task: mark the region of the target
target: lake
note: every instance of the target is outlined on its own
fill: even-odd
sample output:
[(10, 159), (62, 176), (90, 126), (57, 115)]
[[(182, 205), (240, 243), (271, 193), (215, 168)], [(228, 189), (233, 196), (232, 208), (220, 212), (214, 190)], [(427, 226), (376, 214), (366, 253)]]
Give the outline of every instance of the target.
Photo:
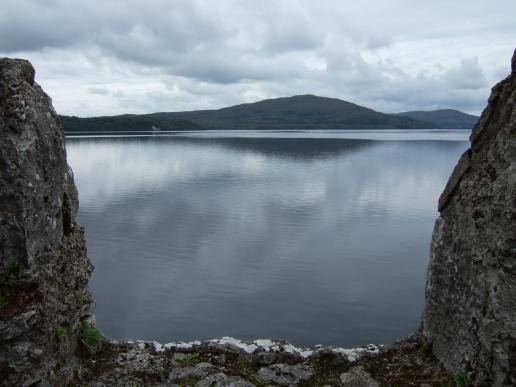
[(85, 227), (88, 251), (95, 268), (89, 285), (95, 297), (97, 325), (106, 336), (117, 339), (134, 338), (164, 342), (233, 336), (241, 339), (280, 338), (302, 346), (329, 344), (347, 347), (367, 343), (388, 343), (406, 336), (417, 329), (424, 304), (425, 277), (438, 198), (461, 153), (468, 147), (469, 131), (388, 131), (222, 131), (72, 136), (67, 139), (68, 160), (74, 172), (80, 200), (79, 220)]

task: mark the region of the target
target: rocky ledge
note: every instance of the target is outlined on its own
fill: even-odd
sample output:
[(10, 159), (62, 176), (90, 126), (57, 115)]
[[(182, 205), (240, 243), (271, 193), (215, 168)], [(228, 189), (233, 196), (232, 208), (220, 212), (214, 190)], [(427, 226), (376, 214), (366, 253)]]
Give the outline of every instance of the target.
[(399, 343), (382, 347), (372, 345), (350, 349), (332, 347), (298, 348), (284, 341), (260, 340), (245, 342), (230, 337), (202, 342), (160, 344), (155, 342), (125, 342), (105, 341), (97, 354), (86, 354), (71, 385), (96, 387), (113, 386), (155, 386), (240, 387), (263, 386), (350, 386), (372, 387), (379, 386), (454, 386), (456, 378), (446, 372), (432, 353), (430, 347), (425, 345), (415, 336)]

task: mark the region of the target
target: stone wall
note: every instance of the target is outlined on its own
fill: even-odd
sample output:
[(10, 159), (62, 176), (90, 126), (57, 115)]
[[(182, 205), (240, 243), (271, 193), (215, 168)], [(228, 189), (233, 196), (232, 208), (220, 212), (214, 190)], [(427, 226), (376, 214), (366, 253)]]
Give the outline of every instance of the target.
[(28, 61), (3, 58), (0, 62), (0, 384), (12, 386), (39, 385), (64, 385), (73, 376), (74, 356), (79, 339), (81, 323), (88, 316), (92, 301), (86, 287), (93, 267), (86, 255), (83, 231), (77, 223), (78, 198), (71, 171), (67, 164), (63, 130), (49, 98), (34, 81), (34, 70)]
[(516, 50), (512, 62), (512, 73), (493, 88), (488, 104), (470, 137), (471, 147), (461, 157), (439, 201), (440, 216), (436, 222), (433, 235), (430, 262), (427, 279), (426, 297), (427, 303), (422, 322), (423, 336), (432, 344), (433, 352), (443, 363), (447, 369), (455, 373), (461, 371), (469, 373), (476, 385), (501, 386), (516, 385)]

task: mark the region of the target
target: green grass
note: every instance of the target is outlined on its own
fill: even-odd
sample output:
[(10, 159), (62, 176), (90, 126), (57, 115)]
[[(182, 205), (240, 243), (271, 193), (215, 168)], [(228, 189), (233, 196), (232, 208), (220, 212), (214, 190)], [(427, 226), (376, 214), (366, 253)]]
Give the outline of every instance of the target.
[(466, 373), (462, 371), (460, 371), (456, 374), (455, 378), (456, 386), (459, 387), (468, 387), (472, 385), (472, 384), (468, 377)]
[(255, 378), (255, 383), (256, 385), (261, 387), (262, 386), (266, 386), (272, 383), (272, 381), (267, 379), (262, 379), (258, 377)]
[(18, 280), (20, 279), (23, 271), (23, 266), (20, 261), (13, 258), (9, 258), (5, 260), (3, 270), (0, 274), (0, 284), (4, 284), (11, 279)]
[(67, 328), (61, 325), (56, 325), (54, 330), (55, 330), (56, 335), (59, 337), (63, 337), (67, 335), (68, 333)]
[(200, 359), (198, 354), (194, 353), (195, 354), (190, 354), (188, 355), (184, 358), (178, 361), (182, 367), (192, 367), (196, 365), (200, 362)]
[(90, 323), (84, 320), (81, 324), (81, 334), (80, 338), (81, 342), (88, 352), (94, 352), (98, 344), (102, 341), (103, 337), (100, 331), (96, 328)]
[(88, 295), (86, 290), (80, 290), (76, 292), (77, 300), (82, 303), (83, 302), (87, 299), (87, 295)]

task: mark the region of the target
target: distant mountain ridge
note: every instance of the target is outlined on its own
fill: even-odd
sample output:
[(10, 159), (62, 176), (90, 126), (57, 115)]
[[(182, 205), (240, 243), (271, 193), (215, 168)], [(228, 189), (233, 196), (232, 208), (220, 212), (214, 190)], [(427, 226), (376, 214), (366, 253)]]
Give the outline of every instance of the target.
[(335, 98), (321, 97), (308, 94), (264, 100), (259, 102), (242, 104), (215, 110), (205, 110), (178, 112), (165, 112), (137, 115), (129, 114), (123, 115), (85, 118), (60, 116), (66, 132), (88, 131), (171, 130), (230, 129), (397, 129), (472, 128), (478, 118), (455, 110), (441, 110), (425, 112), (410, 112), (395, 114), (386, 114), (349, 102)]
[(443, 128), (452, 129), (471, 129), (477, 122), (479, 118), (478, 116), (470, 115), (454, 109), (440, 109), (442, 110), (426, 111), (412, 111), (400, 113), (398, 114), (416, 119), (435, 123), (439, 125)]

